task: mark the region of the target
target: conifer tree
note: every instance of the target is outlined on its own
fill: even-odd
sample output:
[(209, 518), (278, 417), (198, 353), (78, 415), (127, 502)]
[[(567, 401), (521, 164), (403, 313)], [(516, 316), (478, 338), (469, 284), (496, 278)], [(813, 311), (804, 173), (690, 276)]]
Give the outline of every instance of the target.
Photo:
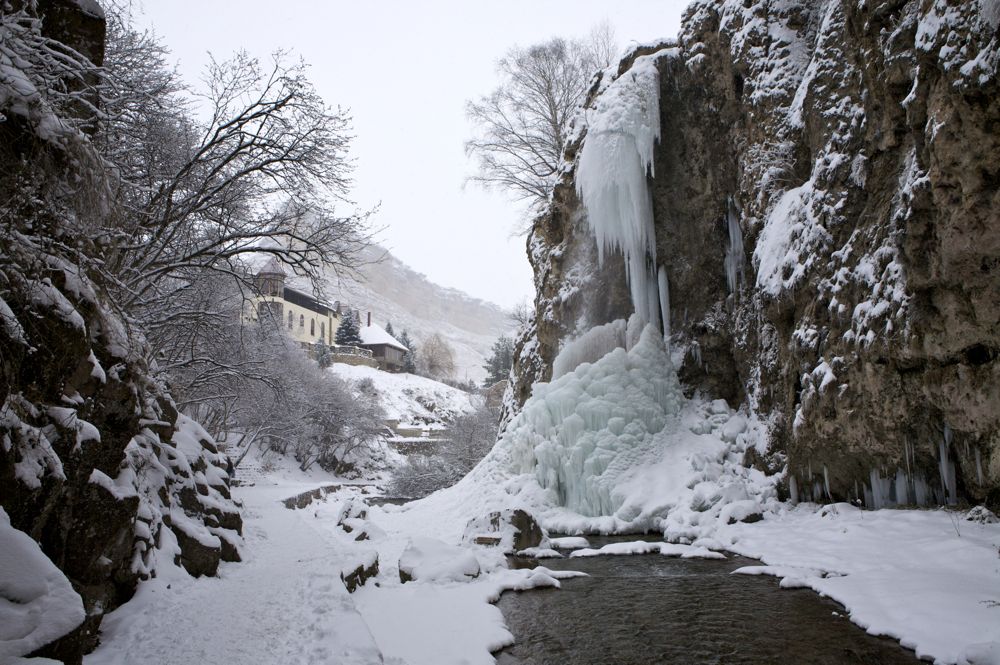
[(412, 374), (416, 374), (416, 348), (415, 344), (411, 339), (405, 329), (400, 335), (398, 339), (402, 345), (408, 349), (403, 356), (403, 371)]
[(360, 335), (360, 322), (356, 311), (351, 310), (346, 313), (341, 322), (336, 332), (335, 341), (338, 346), (360, 346), (362, 342)]
[(385, 328), (384, 328), (387, 333), (391, 336), (395, 337), (395, 336), (391, 322), (387, 322)]
[(492, 355), (484, 366), (487, 372), (487, 377), (484, 382), (484, 387), (488, 387), (496, 383), (507, 379), (513, 362), (513, 339), (502, 335), (494, 344), (492, 348)]

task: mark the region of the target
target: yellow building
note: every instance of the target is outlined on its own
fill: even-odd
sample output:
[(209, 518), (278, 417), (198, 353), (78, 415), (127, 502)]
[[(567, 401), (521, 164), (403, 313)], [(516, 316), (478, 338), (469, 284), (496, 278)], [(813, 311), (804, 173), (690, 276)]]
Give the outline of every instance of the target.
[(286, 275), (279, 262), (273, 258), (256, 274), (255, 283), (260, 295), (252, 298), (248, 305), (247, 319), (253, 322), (272, 321), (279, 325), (295, 340), (308, 345), (314, 345), (322, 339), (328, 345), (332, 345), (336, 331), (341, 319), (339, 304), (332, 305), (302, 291), (290, 287), (285, 284)]

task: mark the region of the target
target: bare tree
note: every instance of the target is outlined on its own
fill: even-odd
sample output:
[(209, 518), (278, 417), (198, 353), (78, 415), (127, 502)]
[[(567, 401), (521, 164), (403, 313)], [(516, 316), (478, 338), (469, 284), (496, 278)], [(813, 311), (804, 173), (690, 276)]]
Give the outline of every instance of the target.
[(447, 379), (454, 375), (455, 368), (454, 351), (440, 334), (435, 333), (423, 341), (418, 361), (418, 366), (422, 375), (437, 379)]
[(466, 152), (477, 160), (478, 173), (469, 180), (507, 191), (517, 199), (526, 200), (535, 212), (547, 203), (558, 173), (571, 119), (584, 100), (589, 82), (594, 73), (610, 64), (615, 52), (613, 31), (606, 23), (595, 28), (587, 40), (568, 40), (557, 38), (525, 48), (513, 47), (498, 63), (499, 86), (491, 93), (467, 104), (467, 115), (477, 128), (477, 133), (466, 145)]
[(479, 463), (492, 448), (496, 441), (498, 429), (498, 413), (481, 402), (473, 411), (457, 417), (449, 428), (449, 440), (441, 445), (430, 454), (415, 454), (410, 456), (405, 464), (397, 470), (390, 484), (389, 490), (394, 496), (415, 498), (424, 496), (438, 489), (452, 485), (463, 477)]
[(356, 396), (349, 385), (329, 372), (324, 371), (296, 345), (285, 340), (276, 338), (264, 341), (258, 354), (269, 380), (247, 384), (247, 390), (239, 395), (233, 408), (235, 419), (246, 438), (241, 442), (243, 446), (258, 444), (280, 453), (293, 456), (303, 471), (317, 464), (328, 471), (343, 473), (351, 470), (356, 463), (370, 459), (379, 445), (385, 426), (383, 414), (376, 398), (362, 395)]
[[(166, 49), (151, 35), (134, 30), (121, 12), (111, 11), (104, 87), (104, 119), (97, 141), (119, 174), (116, 214), (102, 232), (109, 250), (105, 267), (119, 288), (119, 303), (144, 321), (158, 321), (171, 312), (161, 306), (209, 272), (227, 274), (252, 289), (245, 257), (268, 253), (280, 259), (294, 273), (312, 278), (316, 286), (321, 269), (351, 272), (361, 261), (359, 254), (370, 238), (367, 212), (334, 215), (335, 207), (353, 205), (348, 199), (353, 164), (347, 153), (351, 141), (349, 113), (326, 105), (306, 76), (306, 65), (279, 51), (268, 64), (240, 52), (227, 61), (212, 61), (204, 76), (205, 91), (195, 95), (186, 90), (165, 60)], [(189, 109), (196, 100), (203, 114), (196, 116)]]
[(510, 323), (516, 326), (518, 330), (523, 328), (530, 324), (534, 317), (534, 312), (533, 305), (525, 298), (514, 305), (508, 313), (508, 319)]

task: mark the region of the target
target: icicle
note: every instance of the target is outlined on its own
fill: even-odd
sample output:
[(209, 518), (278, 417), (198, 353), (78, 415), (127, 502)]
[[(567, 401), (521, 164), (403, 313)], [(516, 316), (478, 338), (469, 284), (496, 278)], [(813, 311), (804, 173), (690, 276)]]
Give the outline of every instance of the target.
[(903, 505), (908, 503), (908, 488), (907, 475), (902, 468), (898, 468), (895, 479), (895, 500), (897, 505)]
[(913, 476), (914, 498), (915, 503), (919, 506), (924, 506), (928, 505), (930, 492), (926, 482), (923, 477), (923, 476)]
[(974, 450), (975, 461), (977, 474), (977, 481), (980, 486), (985, 485), (983, 472), (982, 465), (981, 452), (979, 446), (976, 446)]
[(700, 345), (697, 340), (693, 340), (690, 345), (688, 352), (693, 362), (700, 368), (704, 367), (703, 366), (702, 356), (701, 352)]
[(669, 284), (665, 266), (660, 266), (658, 270), (657, 279), (659, 290), (659, 301), (660, 311), (663, 327), (664, 342), (669, 354), (670, 322), (670, 307)]
[(830, 484), (828, 470), (826, 465), (824, 463), (823, 467), (824, 485), (825, 492), (827, 499), (832, 500), (832, 494), (830, 488)]
[[(955, 504), (957, 500), (955, 482), (955, 468), (948, 455), (947, 441), (951, 438), (947, 433), (945, 438), (939, 442), (939, 469), (944, 496), (942, 503)], [(946, 430), (950, 435), (950, 430)]]
[(728, 286), (730, 293), (736, 293), (744, 278), (745, 256), (742, 231), (739, 221), (739, 212), (732, 197), (727, 197), (727, 212), (726, 216), (729, 240), (729, 245), (726, 251), (724, 262)]

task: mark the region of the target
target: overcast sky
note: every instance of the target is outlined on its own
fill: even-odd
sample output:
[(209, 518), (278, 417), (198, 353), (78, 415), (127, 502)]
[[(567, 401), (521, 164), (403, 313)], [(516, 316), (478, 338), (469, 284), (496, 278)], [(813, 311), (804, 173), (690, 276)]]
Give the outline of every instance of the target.
[(310, 76), (328, 103), (351, 109), (355, 136), (352, 151), (356, 164), (353, 198), (361, 209), (382, 203), (374, 224), (385, 228), (378, 239), (399, 258), (434, 281), (508, 307), (532, 295), (531, 271), (525, 256), (523, 237), (511, 237), (521, 209), (502, 194), (490, 194), (464, 182), (475, 166), (464, 154), (464, 142), (472, 132), (464, 114), (465, 101), (486, 94), (496, 85), (495, 63), (511, 45), (530, 45), (555, 36), (580, 37), (604, 19), (613, 24), (620, 45), (676, 36), (685, 0), (508, 0), (504, 2), (451, 1), (275, 0), (143, 0), (139, 22), (152, 27), (170, 47), (185, 79), (196, 84), (210, 52), (220, 59), (241, 48), (263, 58), (278, 48), (290, 49), (311, 64)]

